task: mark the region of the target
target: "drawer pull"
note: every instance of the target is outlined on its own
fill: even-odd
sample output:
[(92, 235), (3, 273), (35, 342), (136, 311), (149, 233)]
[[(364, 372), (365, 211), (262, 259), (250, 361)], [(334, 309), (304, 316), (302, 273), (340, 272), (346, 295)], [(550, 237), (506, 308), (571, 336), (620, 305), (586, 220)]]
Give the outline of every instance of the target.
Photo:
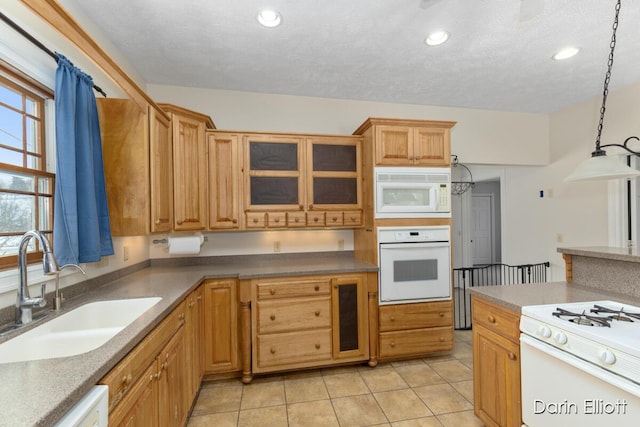
[(161, 223), (160, 219), (157, 219), (155, 222), (156, 225), (159, 225)]
[(318, 219), (317, 217), (313, 219), (314, 222), (318, 222), (319, 221), (319, 217)]
[(445, 338), (444, 337), (440, 337), (439, 340), (440, 342), (444, 342), (445, 340)]
[(320, 310), (316, 310), (315, 312), (315, 316), (318, 317), (320, 314)]
[(270, 318), (272, 321), (275, 320), (276, 317), (273, 313), (270, 317)]
[(182, 220), (178, 220), (177, 223), (178, 225), (182, 225), (183, 223), (183, 221)]
[(294, 220), (295, 223), (299, 223), (300, 219), (299, 221), (299, 218), (296, 217)]
[(313, 204), (309, 204), (308, 209), (311, 210), (313, 209)]
[(321, 346), (318, 342), (316, 345), (315, 343), (315, 348), (318, 349), (320, 349)]
[(122, 379), (122, 383), (124, 386), (128, 386), (131, 383), (132, 379), (132, 374), (128, 374), (130, 375), (125, 375)]
[(232, 222), (233, 224), (237, 224), (238, 222), (238, 220), (237, 219), (233, 219)]
[(445, 315), (445, 313), (444, 312), (440, 312), (439, 315), (440, 317), (444, 317)]
[(496, 323), (496, 319), (493, 315), (489, 315), (488, 317), (488, 321), (491, 323)]
[(391, 347), (394, 348), (395, 348), (396, 345), (395, 342), (392, 341), (390, 344)]
[(391, 316), (390, 319), (391, 322), (395, 322), (395, 320), (396, 320), (394, 316)]
[(252, 222), (253, 220), (253, 223), (258, 223), (258, 219), (257, 218), (253, 218)]
[(320, 290), (320, 289), (319, 285), (315, 285), (314, 288), (314, 289), (316, 292)]
[(279, 218), (275, 218), (274, 221), (275, 223), (279, 223), (280, 219)]
[(273, 347), (271, 347), (270, 352), (271, 354), (275, 354), (276, 353), (276, 349)]
[(275, 295), (276, 291), (275, 289), (271, 288), (269, 292), (270, 292), (271, 295)]
[(356, 217), (355, 216), (351, 216), (350, 220), (351, 218), (351, 221), (355, 221), (356, 219)]
[(508, 358), (513, 361), (517, 360), (516, 359), (516, 355), (512, 352), (509, 352), (508, 354)]
[(332, 221), (335, 222), (337, 221), (337, 217), (332, 217)]

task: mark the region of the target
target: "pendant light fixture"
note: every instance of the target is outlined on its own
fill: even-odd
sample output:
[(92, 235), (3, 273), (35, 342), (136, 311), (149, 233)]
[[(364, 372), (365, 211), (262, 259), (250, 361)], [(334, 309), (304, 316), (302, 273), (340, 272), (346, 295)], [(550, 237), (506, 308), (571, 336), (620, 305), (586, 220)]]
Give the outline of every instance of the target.
[(610, 45), (610, 51), (607, 70), (605, 77), (602, 104), (600, 111), (600, 117), (597, 132), (595, 151), (591, 152), (591, 157), (580, 164), (572, 174), (565, 178), (565, 181), (600, 180), (605, 180), (623, 178), (632, 178), (640, 175), (640, 171), (631, 168), (627, 166), (614, 157), (608, 157), (602, 148), (607, 147), (619, 147), (636, 156), (640, 156), (640, 152), (635, 151), (628, 147), (628, 143), (632, 140), (640, 140), (637, 136), (628, 137), (622, 144), (611, 144), (601, 145), (601, 137), (608, 93), (608, 87), (611, 76), (611, 71), (613, 63), (619, 14), (621, 6), (621, 0), (618, 0), (615, 9), (615, 16), (613, 26), (613, 32)]

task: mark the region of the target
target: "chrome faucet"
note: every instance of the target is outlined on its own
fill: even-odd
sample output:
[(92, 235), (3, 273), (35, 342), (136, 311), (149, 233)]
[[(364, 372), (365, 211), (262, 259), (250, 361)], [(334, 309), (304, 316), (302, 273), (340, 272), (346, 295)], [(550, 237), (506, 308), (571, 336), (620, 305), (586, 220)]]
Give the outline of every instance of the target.
[(64, 301), (64, 297), (59, 287), (59, 277), (61, 272), (66, 268), (71, 267), (79, 270), (82, 274), (86, 276), (86, 272), (79, 265), (75, 264), (66, 264), (58, 268), (58, 273), (56, 274), (55, 285), (55, 291), (53, 299), (53, 311), (59, 311), (62, 306), (62, 302)]
[(32, 313), (33, 306), (44, 307), (46, 304), (45, 294), (46, 290), (46, 284), (42, 285), (40, 297), (30, 298), (27, 279), (27, 249), (29, 241), (34, 237), (40, 242), (44, 254), (43, 259), (43, 270), (45, 275), (56, 275), (59, 271), (58, 266), (50, 245), (46, 237), (39, 231), (32, 230), (26, 232), (22, 237), (19, 244), (18, 264), (19, 270), (19, 286), (17, 294), (16, 309), (16, 324), (21, 325), (29, 323), (33, 320)]

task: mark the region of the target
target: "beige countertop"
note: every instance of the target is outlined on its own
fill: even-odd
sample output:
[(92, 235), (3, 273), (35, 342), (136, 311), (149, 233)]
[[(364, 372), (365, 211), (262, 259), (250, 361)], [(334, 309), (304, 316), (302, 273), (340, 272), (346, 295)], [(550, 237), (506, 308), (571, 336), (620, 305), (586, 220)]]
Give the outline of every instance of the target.
[(557, 252), (570, 255), (581, 256), (606, 259), (620, 261), (633, 262), (640, 263), (640, 252), (638, 248), (626, 248), (616, 247), (594, 246), (592, 247), (557, 248)]
[[(48, 315), (47, 320), (91, 301), (157, 296), (162, 297), (161, 301), (146, 312), (107, 343), (93, 351), (72, 357), (16, 363), (0, 364), (0, 414), (0, 426), (51, 425), (63, 415), (107, 373), (195, 288), (206, 278), (235, 278), (246, 279), (262, 277), (377, 271), (375, 266), (353, 259), (352, 253), (322, 255), (324, 254), (232, 257), (223, 257), (206, 260), (207, 265), (174, 266), (180, 261), (173, 260), (153, 260), (152, 266), (115, 280), (81, 296), (65, 301), (62, 312)], [(197, 259), (196, 265), (204, 261)]]
[(638, 299), (623, 295), (600, 291), (565, 282), (549, 282), (545, 283), (539, 283), (497, 286), (490, 286), (469, 288), (469, 292), (473, 295), (496, 303), (514, 311), (520, 313), (523, 306), (586, 301), (607, 300), (619, 301), (635, 305), (639, 304)]

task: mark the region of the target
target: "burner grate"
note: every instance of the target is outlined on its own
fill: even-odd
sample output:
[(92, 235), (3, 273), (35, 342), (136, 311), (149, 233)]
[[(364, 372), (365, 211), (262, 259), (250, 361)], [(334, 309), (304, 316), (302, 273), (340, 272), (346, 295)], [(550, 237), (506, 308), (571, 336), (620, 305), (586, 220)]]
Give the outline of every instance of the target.
[(564, 320), (567, 320), (573, 323), (580, 325), (588, 326), (607, 327), (611, 327), (610, 323), (611, 319), (609, 317), (595, 316), (586, 314), (586, 310), (581, 313), (576, 313), (560, 308), (556, 308), (556, 311), (552, 313), (552, 315)]
[(640, 321), (640, 313), (625, 312), (624, 306), (617, 310), (612, 309), (595, 304), (593, 309), (589, 310), (593, 313), (601, 315), (603, 314), (607, 315), (610, 314), (609, 318), (613, 320), (629, 322)]

